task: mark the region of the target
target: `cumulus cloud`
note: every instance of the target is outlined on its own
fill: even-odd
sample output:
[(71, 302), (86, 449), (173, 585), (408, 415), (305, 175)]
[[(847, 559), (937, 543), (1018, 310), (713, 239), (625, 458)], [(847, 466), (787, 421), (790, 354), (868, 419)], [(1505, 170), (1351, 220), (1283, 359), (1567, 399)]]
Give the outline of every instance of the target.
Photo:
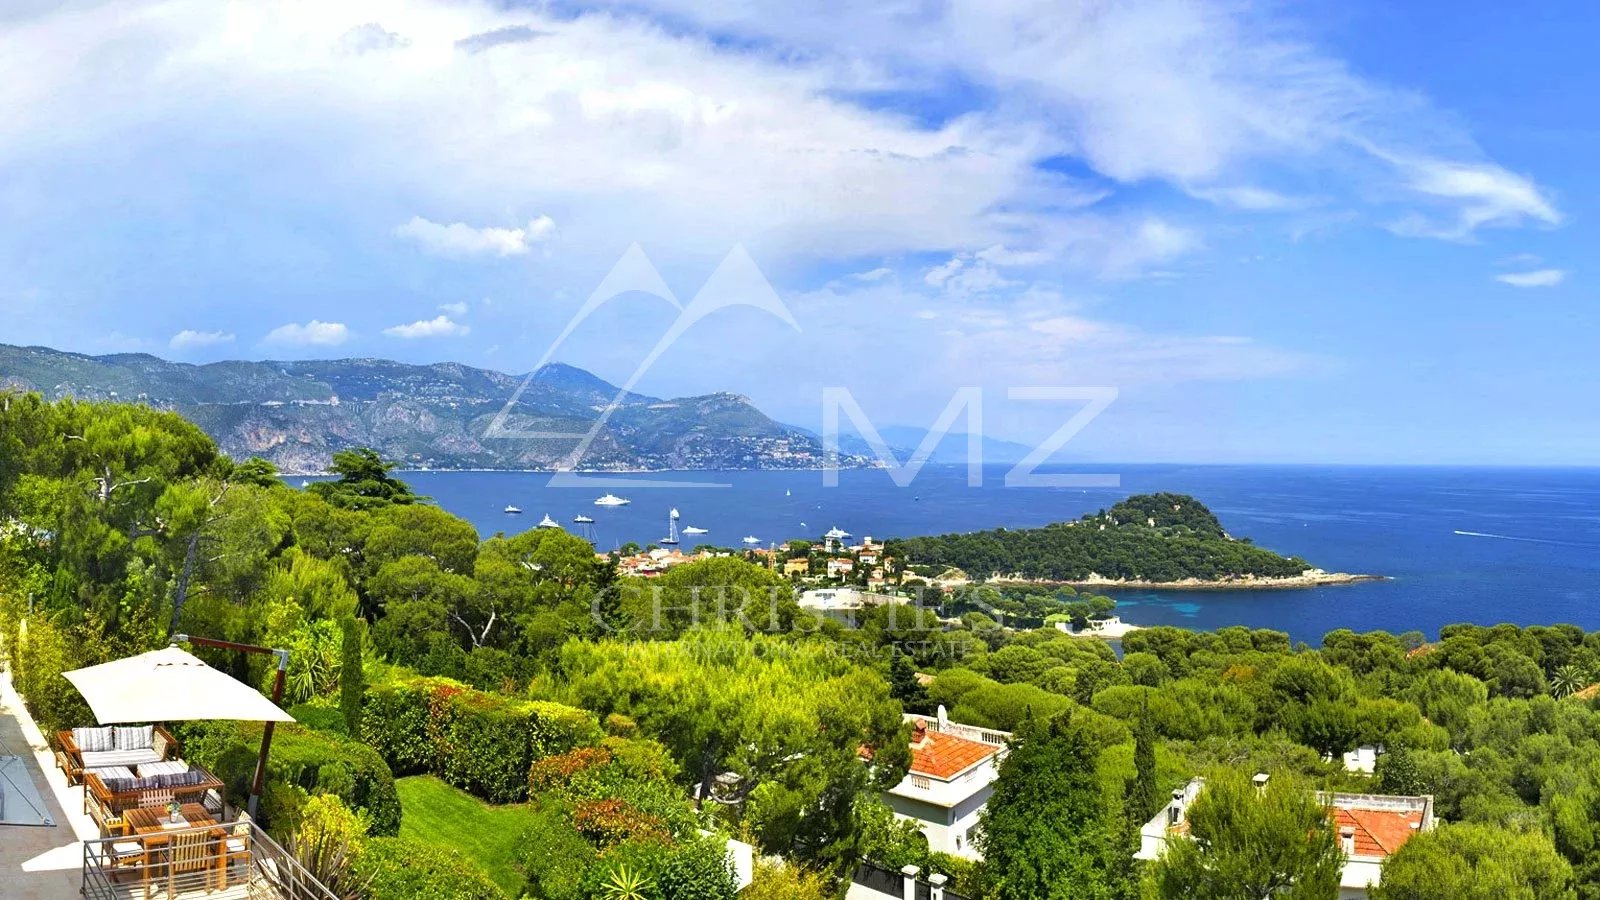
[(529, 222), (525, 228), (475, 227), (459, 222), (444, 224), (434, 222), (420, 216), (415, 216), (410, 220), (395, 228), (394, 235), (413, 241), (426, 252), (446, 257), (461, 258), (476, 256), (513, 256), (527, 254), (531, 247), (552, 237), (555, 232), (555, 222), (547, 216), (541, 216)]
[(1523, 272), (1505, 273), (1495, 276), (1496, 281), (1518, 288), (1554, 287), (1560, 285), (1565, 279), (1568, 273), (1564, 270), (1553, 268), (1547, 268)]
[(169, 341), (169, 348), (182, 350), (207, 347), (234, 342), (236, 334), (220, 331), (201, 331), (185, 329), (172, 336)]
[(345, 342), (349, 336), (349, 330), (345, 324), (326, 322), (314, 319), (304, 324), (290, 323), (278, 327), (269, 332), (264, 339), (265, 343), (289, 346), (336, 346)]
[(470, 327), (453, 321), (444, 314), (429, 320), (422, 320), (383, 329), (383, 333), (388, 336), (404, 339), (415, 339), (437, 337), (465, 336), (470, 333)]

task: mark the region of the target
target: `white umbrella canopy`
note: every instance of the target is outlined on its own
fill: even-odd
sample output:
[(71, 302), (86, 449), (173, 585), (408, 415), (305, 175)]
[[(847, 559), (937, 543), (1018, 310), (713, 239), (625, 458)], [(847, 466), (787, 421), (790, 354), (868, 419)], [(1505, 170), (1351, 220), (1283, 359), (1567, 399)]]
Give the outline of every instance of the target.
[(257, 690), (212, 667), (180, 648), (170, 647), (63, 673), (84, 697), (100, 724), (135, 723), (212, 719), (278, 722), (291, 722), (295, 720)]

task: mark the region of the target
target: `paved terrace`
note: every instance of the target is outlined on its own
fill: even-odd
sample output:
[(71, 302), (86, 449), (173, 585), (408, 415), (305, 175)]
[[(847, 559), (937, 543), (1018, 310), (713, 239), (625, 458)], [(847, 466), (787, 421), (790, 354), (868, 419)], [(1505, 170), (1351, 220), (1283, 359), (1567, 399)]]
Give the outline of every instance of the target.
[(68, 787), (63, 773), (55, 767), (53, 755), (44, 737), (26, 711), (7, 671), (0, 674), (0, 741), (21, 757), (38, 793), (44, 801), (56, 826), (0, 825), (0, 896), (10, 900), (63, 900), (79, 897), (82, 880), (83, 841), (99, 838), (94, 822), (84, 813), (80, 789)]

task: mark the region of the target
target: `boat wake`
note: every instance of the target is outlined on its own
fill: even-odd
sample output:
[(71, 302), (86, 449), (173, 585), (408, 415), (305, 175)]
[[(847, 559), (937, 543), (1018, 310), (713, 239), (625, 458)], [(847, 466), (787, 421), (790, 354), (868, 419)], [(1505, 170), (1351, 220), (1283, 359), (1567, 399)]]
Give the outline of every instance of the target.
[(1456, 530), (1452, 533), (1457, 535), (1523, 542), (1568, 546), (1588, 547), (1593, 545), (1576, 542), (1537, 538), (1513, 536), (1462, 530)]

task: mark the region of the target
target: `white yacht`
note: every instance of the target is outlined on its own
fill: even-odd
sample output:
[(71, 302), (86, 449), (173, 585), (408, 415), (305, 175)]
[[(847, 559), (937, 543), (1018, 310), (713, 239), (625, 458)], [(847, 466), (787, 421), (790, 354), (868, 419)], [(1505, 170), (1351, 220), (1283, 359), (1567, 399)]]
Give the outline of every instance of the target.
[(536, 527), (543, 529), (559, 529), (562, 527), (546, 513)]
[(760, 539), (754, 536), (747, 536), (742, 539), (742, 543), (749, 545), (756, 545), (760, 543)]
[(631, 501), (625, 498), (622, 498), (608, 493), (594, 501), (594, 505), (610, 507), (615, 507), (628, 505)]
[(683, 534), (688, 535), (699, 535), (708, 533), (709, 529), (702, 528), (694, 526), (687, 526), (682, 531)]
[(573, 522), (579, 524), (591, 524), (595, 522), (595, 518), (580, 514), (574, 517)]
[(521, 514), (523, 510), (513, 505), (507, 505), (503, 511), (506, 514)]

